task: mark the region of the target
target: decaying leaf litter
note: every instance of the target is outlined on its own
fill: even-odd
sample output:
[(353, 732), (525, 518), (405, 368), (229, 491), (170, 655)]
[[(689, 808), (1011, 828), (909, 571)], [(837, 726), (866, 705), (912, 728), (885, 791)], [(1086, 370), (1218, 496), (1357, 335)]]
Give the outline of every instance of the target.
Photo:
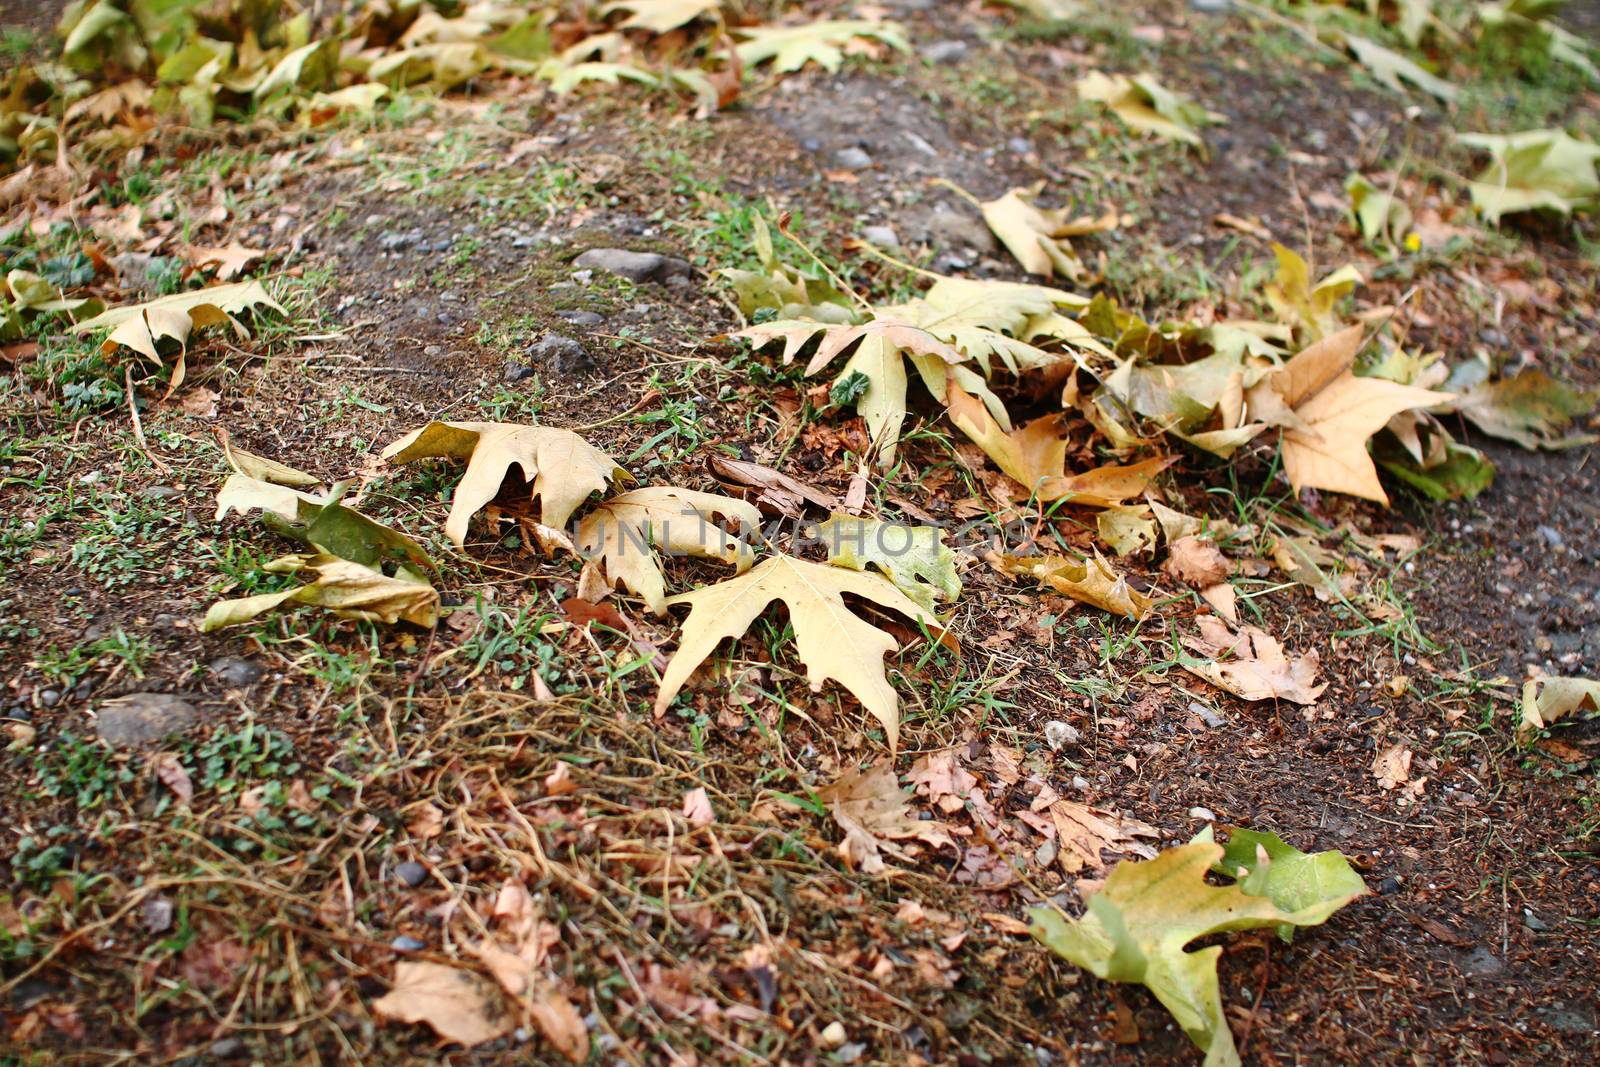
[[(1580, 1040), (1592, 1004), (1530, 962), (1558, 937), (1580, 959), (1594, 883), (1583, 856), (1584, 718), (1595, 653), (1592, 524), (1519, 530), (1545, 557), (1483, 565), (1501, 615), (1520, 582), (1559, 582), (1560, 632), (1508, 670), (1429, 626), (1464, 558), (1439, 523), (1489, 522), (1501, 484), (1520, 495), (1552, 469), (1561, 502), (1534, 513), (1592, 517), (1592, 355), (1579, 337), (1593, 280), (1583, 260), (1585, 153), (1553, 135), (1471, 138), (1456, 174), (1433, 173), (1406, 150), (1363, 144), (1334, 165), (1359, 170), (1297, 200), (1243, 211), (1226, 197), (1192, 236), (1230, 237), (1219, 283), (1152, 298), (1119, 236), (1173, 223), (1159, 182), (1146, 186), (1103, 160), (1108, 145), (1135, 144), (1174, 171), (1239, 169), (1216, 155), (1259, 114), (1185, 81), (1181, 64), (1130, 63), (1196, 47), (1217, 23), (1163, 4), (1112, 30), (1063, 5), (1030, 17), (989, 11), (953, 37), (930, 33), (913, 10), (830, 11), (822, 28), (766, 29), (706, 3), (616, 5), (574, 28), (508, 5), (346, 33), (344, 55), (307, 23), (233, 54), (175, 94), (226, 129), (243, 105), (272, 150), (167, 190), (190, 153), (155, 123), (174, 101), (142, 92), (137, 78), (59, 123), (81, 91), (22, 78), (17, 182), (27, 228), (8, 240), (8, 358), (29, 437), (7, 476), (30, 500), (11, 560), (27, 561), (24, 605), (68, 576), (78, 617), (5, 634), (25, 655), (9, 733), (34, 813), (16, 843), (6, 982), (27, 1048), (114, 1033), (129, 1049), (244, 1051), (250, 1023), (293, 1026), (327, 1002), (311, 1055), (337, 1056), (361, 1019), (390, 1020), (358, 1041), (532, 1041), (572, 1059), (1189, 1055), (1171, 1019), (1216, 1062), (1308, 1052), (1351, 1057), (1374, 1026), (1429, 1053), (1501, 1047), (1492, 1033), (1419, 992), (1442, 967), (1472, 991), (1534, 993), (1519, 1030), (1547, 1050)], [(1274, 959), (1264, 942), (1227, 938), (1225, 1006), (1175, 993), (1143, 962), (1140, 936), (1173, 938), (1213, 885), (1161, 900), (1110, 962), (1044, 933), (1088, 972), (1146, 984), (1172, 1015), (1030, 946), (1026, 918), (1105, 925), (1146, 864), (1195, 862), (1211, 821), (1225, 828), (1222, 879), (1270, 924), (1316, 901), (1285, 901), (1271, 887), (1301, 861), (1272, 832), (1349, 855), (1379, 895), (1302, 936), (1390, 937)], [(860, 146), (801, 136), (778, 183), (733, 150), (725, 186), (703, 182), (696, 129), (755, 135), (805, 119), (805, 96), (831, 90), (818, 68), (850, 64), (843, 83), (892, 134), (885, 70), (953, 94), (975, 67), (997, 88), (980, 90), (915, 135), (926, 145), (995, 143), (979, 91), (1039, 94), (1010, 120), (1003, 182), (951, 159), (945, 186), (899, 175), (886, 136)], [(1292, 5), (1282, 19), (1371, 66), (1378, 82), (1443, 93), (1432, 65), (1450, 34), (1483, 27)], [(438, 238), (382, 227), (395, 210), (436, 233), (439, 193), (495, 154), (558, 190), (499, 213), (495, 183), (465, 202), (504, 225), (492, 238), (453, 232), (426, 269), (408, 251)], [(117, 1031), (82, 960), (87, 936), (112, 930), (131, 957), (150, 944), (139, 1027)], [(170, 688), (204, 708), (205, 724), (150, 751), (118, 753), (82, 739)], [(919, 528), (920, 571), (827, 549), (827, 532)], [(714, 540), (682, 540), (627, 512), (665, 498), (723, 518)], [(235, 645), (196, 637), (206, 588), (261, 608)], [(651, 244), (707, 268), (701, 276), (581, 248)], [(78, 204), (59, 196), (81, 181), (73, 154), (107, 174), (134, 175)], [(1377, 973), (1398, 1002), (1376, 1010), (1334, 977)], [(1523, 42), (1553, 56), (1563, 38), (1517, 8)], [(127, 566), (111, 548), (143, 537), (171, 548)], [(50, 430), (93, 416), (88, 458)], [(783, 338), (783, 353), (750, 355), (714, 337)], [(209, 293), (202, 281), (250, 275), (262, 296)], [(662, 141), (628, 123), (628, 108), (674, 118)], [(681, 101), (577, 89), (622, 78)], [(520, 126), (493, 109), (547, 81)], [(1475, 433), (1563, 451), (1530, 462)], [(265, 518), (216, 529), (210, 499)], [(69, 458), (94, 474), (53, 507)], [(76, 147), (59, 132), (83, 117), (103, 125)]]

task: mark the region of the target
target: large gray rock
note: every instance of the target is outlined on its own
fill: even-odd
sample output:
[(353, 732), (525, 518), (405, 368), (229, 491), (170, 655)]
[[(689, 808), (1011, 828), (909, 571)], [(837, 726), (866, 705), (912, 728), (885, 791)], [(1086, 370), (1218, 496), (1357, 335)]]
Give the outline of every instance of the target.
[(175, 695), (139, 692), (108, 700), (99, 709), (96, 721), (97, 736), (114, 747), (131, 748), (156, 743), (170, 735), (185, 732), (199, 722), (199, 713), (193, 705)]
[(615, 248), (595, 248), (582, 253), (573, 262), (575, 268), (604, 271), (624, 278), (635, 283), (650, 281), (664, 282), (673, 277), (689, 278), (692, 274), (692, 267), (687, 261), (653, 252), (640, 252)]

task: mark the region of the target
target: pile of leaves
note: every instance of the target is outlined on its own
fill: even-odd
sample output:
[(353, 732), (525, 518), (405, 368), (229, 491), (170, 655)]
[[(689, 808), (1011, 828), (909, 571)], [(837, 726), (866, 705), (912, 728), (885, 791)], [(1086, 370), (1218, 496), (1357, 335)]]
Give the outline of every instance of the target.
[(726, 106), (738, 97), (744, 82), (764, 69), (780, 75), (812, 64), (835, 71), (848, 53), (876, 54), (908, 45), (892, 23), (866, 19), (759, 25), (735, 17), (742, 7), (715, 0), (632, 0), (574, 5), (526, 0), (358, 0), (346, 5), (303, 5), (296, 0), (75, 0), (62, 15), (59, 58), (17, 65), (0, 84), (0, 166), (21, 170), (0, 187), (0, 204), (14, 200), (39, 179), (30, 163), (70, 180), (75, 156), (102, 163), (136, 154), (160, 127), (204, 128), (218, 121), (274, 120), (319, 125), (349, 111), (370, 111), (396, 89), (449, 90), (489, 77), (521, 77), (562, 94), (585, 82), (630, 82), (694, 97), (704, 113)]

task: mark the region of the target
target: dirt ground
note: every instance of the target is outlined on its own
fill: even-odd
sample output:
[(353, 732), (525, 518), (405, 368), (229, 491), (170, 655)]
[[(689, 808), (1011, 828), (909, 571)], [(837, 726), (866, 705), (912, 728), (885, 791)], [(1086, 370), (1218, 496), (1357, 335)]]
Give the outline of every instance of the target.
[[(578, 567), (530, 550), (516, 526), (475, 525), (466, 551), (443, 539), (452, 467), (385, 468), (376, 452), (431, 418), (527, 421), (576, 429), (645, 479), (719, 491), (707, 455), (753, 459), (842, 496), (866, 437), (855, 419), (796, 417), (812, 380), (720, 337), (741, 324), (718, 269), (751, 266), (754, 216), (793, 213), (793, 232), (876, 298), (902, 292), (907, 275), (853, 245), (867, 227), (892, 227), (902, 256), (934, 270), (1023, 277), (946, 180), (984, 199), (1042, 179), (1053, 202), (1128, 211), (1127, 225), (1081, 242), (1107, 291), (1152, 320), (1256, 315), (1272, 237), (1304, 252), (1319, 274), (1349, 261), (1364, 269), (1355, 312), (1405, 306), (1411, 345), (1546, 369), (1585, 389), (1600, 387), (1594, 222), (1516, 227), (1429, 262), (1382, 263), (1349, 230), (1344, 177), (1405, 164), (1427, 188), (1471, 165), (1447, 137), (1530, 104), (1471, 93), (1451, 119), (1314, 52), (1270, 21), (1163, 0), (1123, 5), (1060, 32), (1020, 33), (999, 7), (885, 0), (917, 51), (755, 83), (735, 108), (698, 120), (680, 103), (618, 91), (557, 98), (519, 83), (393, 105), (379, 116), (311, 132), (251, 131), (150, 163), (151, 189), (181, 222), (227, 205), (211, 243), (265, 248), (286, 315), (241, 338), (219, 331), (195, 342), (182, 390), (142, 389), (142, 446), (134, 439), (121, 373), (65, 335), (5, 357), (0, 454), (0, 767), (0, 1063), (557, 1062), (545, 1040), (527, 1029), (462, 1052), (422, 1028), (380, 1024), (370, 1010), (404, 960), (471, 961), (508, 881), (525, 887), (559, 933), (551, 968), (586, 1022), (594, 1062), (1158, 1064), (1198, 1062), (1198, 1053), (1145, 989), (1095, 980), (1016, 931), (1030, 903), (1082, 898), (1019, 816), (1044, 788), (1144, 822), (1178, 845), (1211, 822), (1273, 830), (1302, 850), (1342, 850), (1375, 892), (1286, 944), (1264, 930), (1225, 939), (1222, 993), (1245, 1063), (1591, 1063), (1600, 1053), (1600, 832), (1593, 721), (1519, 747), (1514, 699), (1528, 673), (1600, 676), (1600, 459), (1593, 446), (1534, 454), (1450, 424), (1499, 468), (1477, 499), (1436, 504), (1395, 488), (1393, 507), (1287, 491), (1264, 444), (1221, 464), (1189, 452), (1162, 479), (1169, 502), (1196, 513), (1344, 530), (1361, 596), (1341, 603), (1274, 575), (1238, 581), (1251, 613), (1288, 647), (1318, 651), (1328, 691), (1311, 707), (1239, 702), (1176, 666), (1177, 637), (1200, 603), (1190, 595), (1137, 625), (1013, 582), (968, 553), (951, 622), (962, 657), (906, 655), (896, 669), (905, 715), (896, 770), (953, 747), (972, 778), (954, 849), (921, 849), (873, 878), (840, 864), (837, 828), (810, 793), (887, 751), (878, 725), (837, 688), (812, 694), (799, 664), (753, 630), (662, 719), (649, 710), (677, 622), (622, 600), (628, 633), (565, 616)], [(240, 516), (212, 519), (225, 464), (217, 430), (238, 446), (358, 488), (363, 510), (424, 540), (451, 613), (435, 632), (341, 621), (308, 609), (205, 635), (197, 621), (212, 600), (275, 588), (259, 566), (294, 547)], [(1130, 140), (1071, 98), (1072, 80), (1090, 68), (1148, 69), (1224, 114), (1203, 152)], [(954, 521), (983, 489), (971, 453), (923, 396), (908, 425), (902, 463), (873, 484), (886, 513)], [(118, 744), (116, 697), (176, 694), (196, 713), (160, 746)], [(691, 275), (637, 284), (571, 263), (583, 250), (612, 246), (682, 257)], [(1411, 750), (1413, 790), (1380, 788), (1373, 757), (1396, 743)], [(703, 784), (716, 821), (687, 823), (683, 796)], [(1592, 90), (1551, 120), (1596, 124)], [(1417, 537), (1415, 552), (1352, 547), (1390, 533)], [(715, 575), (715, 567), (673, 560), (675, 588)], [(147, 261), (120, 270), (121, 297), (138, 297)], [(1164, 581), (1149, 560), (1128, 564), (1144, 589)], [(189, 804), (175, 801), (171, 765), (193, 780)], [(1048, 722), (1072, 726), (1075, 743), (1047, 745)], [(1019, 391), (1013, 412), (1047, 409)]]

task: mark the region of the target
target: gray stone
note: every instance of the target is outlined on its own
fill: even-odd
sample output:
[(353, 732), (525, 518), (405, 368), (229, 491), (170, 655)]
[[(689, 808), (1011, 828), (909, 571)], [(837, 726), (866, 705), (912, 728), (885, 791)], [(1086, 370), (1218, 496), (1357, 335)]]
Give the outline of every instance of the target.
[(53, 707), (60, 702), (61, 694), (60, 690), (52, 688), (47, 688), (42, 690), (38, 694), (39, 702), (46, 707)]
[(1505, 963), (1484, 946), (1478, 946), (1460, 963), (1459, 968), (1463, 974), (1487, 977), (1501, 974), (1505, 969)]
[(216, 1040), (208, 1048), (208, 1055), (217, 1059), (230, 1059), (239, 1057), (248, 1051), (248, 1046), (242, 1038), (230, 1036)]
[(156, 485), (145, 488), (140, 494), (141, 498), (153, 501), (159, 501), (171, 499), (181, 495), (181, 491), (175, 487), (163, 485)]
[(404, 249), (418, 243), (422, 236), (420, 230), (401, 232), (390, 231), (380, 235), (378, 239), (379, 249), (386, 251), (396, 251)]
[(945, 40), (931, 43), (920, 49), (920, 54), (923, 59), (930, 63), (936, 64), (956, 62), (963, 58), (969, 50), (967, 42), (960, 40)]
[(224, 685), (237, 688), (251, 685), (260, 679), (264, 673), (264, 669), (254, 661), (239, 657), (225, 656), (213, 660), (209, 665), (211, 670)]
[(427, 947), (426, 943), (408, 935), (400, 935), (391, 940), (391, 948), (398, 952), (407, 953), (421, 951)]
[(581, 343), (570, 337), (553, 333), (547, 335), (528, 349), (529, 362), (549, 366), (556, 374), (566, 374), (593, 369), (596, 363)]
[(600, 270), (619, 276), (636, 283), (647, 281), (663, 281), (674, 276), (689, 277), (692, 273), (692, 267), (687, 261), (653, 252), (639, 252), (616, 248), (595, 248), (582, 253), (573, 262), (574, 266), (581, 269)]
[(876, 247), (887, 250), (892, 250), (900, 248), (900, 240), (894, 229), (886, 225), (865, 226), (861, 231), (863, 239)]
[(819, 152), (822, 148), (822, 143), (818, 138), (812, 137), (807, 137), (801, 141), (801, 145), (802, 149), (808, 152)]
[(1536, 533), (1551, 547), (1561, 547), (1564, 542), (1562, 534), (1555, 529), (1547, 525), (1539, 524), (1536, 528)]
[(516, 362), (507, 362), (503, 376), (507, 382), (518, 382), (534, 376), (538, 373), (532, 368)]
[(198, 722), (199, 714), (195, 707), (181, 698), (171, 694), (139, 692), (108, 700), (100, 706), (96, 720), (97, 736), (114, 747), (130, 748), (158, 742), (170, 735), (185, 732)]
[(1021, 137), (1013, 137), (1007, 143), (1007, 149), (1011, 152), (1017, 155), (1027, 155), (1033, 151), (1033, 145), (1028, 139)]
[(428, 877), (427, 869), (419, 862), (409, 860), (400, 863), (395, 868), (394, 872), (397, 878), (407, 886), (413, 888), (420, 886)]
[(593, 326), (598, 325), (604, 321), (602, 316), (594, 312), (585, 310), (563, 310), (555, 313), (556, 317), (570, 324), (578, 326)]
[(1228, 12), (1232, 6), (1232, 0), (1190, 0), (1190, 7), (1196, 11), (1208, 14), (1219, 14)]
[(928, 230), (935, 243), (945, 247), (968, 248), (981, 252), (989, 252), (997, 247), (989, 227), (979, 215), (942, 205), (933, 211), (928, 220)]
[(870, 155), (864, 150), (856, 146), (851, 146), (839, 150), (834, 153), (834, 162), (841, 168), (852, 171), (865, 169), (873, 165), (873, 161)]

